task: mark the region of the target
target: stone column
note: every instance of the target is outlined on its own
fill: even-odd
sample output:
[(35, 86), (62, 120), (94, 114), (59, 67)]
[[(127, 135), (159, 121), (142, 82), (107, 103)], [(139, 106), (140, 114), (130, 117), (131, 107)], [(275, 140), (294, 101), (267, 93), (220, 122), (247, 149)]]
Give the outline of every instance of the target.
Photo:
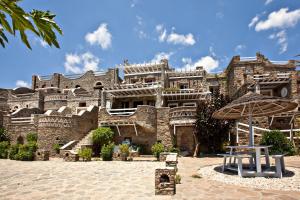
[(156, 102), (155, 107), (157, 108), (161, 108), (162, 106), (162, 87), (160, 87), (157, 89)]
[(101, 108), (106, 108), (106, 98), (107, 94), (106, 91), (101, 91)]

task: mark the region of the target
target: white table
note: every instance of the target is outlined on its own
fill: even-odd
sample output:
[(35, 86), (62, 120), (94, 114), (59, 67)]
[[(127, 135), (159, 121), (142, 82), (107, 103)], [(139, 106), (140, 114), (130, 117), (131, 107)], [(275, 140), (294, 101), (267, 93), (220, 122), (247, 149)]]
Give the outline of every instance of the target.
[[(256, 172), (258, 175), (262, 173), (261, 162), (260, 157), (261, 159), (261, 150), (263, 149), (265, 153), (265, 155), (266, 167), (270, 167), (269, 153), (268, 148), (272, 147), (272, 145), (264, 146), (265, 145), (257, 146), (248, 146), (244, 145), (246, 146), (227, 146), (225, 147), (230, 149), (230, 152), (231, 156), (234, 152), (232, 151), (235, 149), (244, 149), (255, 150), (255, 158)], [(252, 164), (251, 162), (250, 160), (250, 164)]]

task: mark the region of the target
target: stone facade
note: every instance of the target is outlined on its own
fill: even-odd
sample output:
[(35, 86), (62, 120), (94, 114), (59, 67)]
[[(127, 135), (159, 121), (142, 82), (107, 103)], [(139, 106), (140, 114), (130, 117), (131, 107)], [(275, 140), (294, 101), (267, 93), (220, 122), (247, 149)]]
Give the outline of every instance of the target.
[[(105, 72), (97, 72), (89, 71), (83, 74), (67, 75), (56, 73), (49, 76), (32, 75), (32, 88), (0, 89), (0, 126), (4, 126), (10, 135), (13, 143), (20, 141), (25, 142), (26, 134), (33, 132), (38, 133), (38, 141), (39, 147), (50, 151), (51, 156), (55, 153), (51, 146), (57, 143), (63, 144), (73, 141), (82, 141), (94, 129), (100, 126), (110, 126), (115, 133), (114, 141), (118, 144), (125, 140), (129, 140), (133, 144), (142, 145), (149, 154), (152, 145), (156, 142), (161, 142), (167, 148), (177, 145), (180, 150), (192, 153), (195, 145), (193, 134), (196, 117), (196, 108), (199, 101), (209, 98), (211, 93), (217, 90), (233, 99), (257, 88), (261, 94), (286, 97), (299, 101), (300, 79), (295, 67), (295, 61), (279, 62), (271, 61), (258, 52), (256, 57), (246, 57), (234, 56), (225, 71), (219, 74), (208, 74), (201, 65), (192, 70), (179, 71), (170, 67), (167, 60), (163, 59), (160, 63), (134, 64), (124, 63), (124, 81), (119, 76), (119, 68), (109, 69)], [(267, 117), (254, 119), (254, 125), (266, 128), (288, 128), (290, 118), (284, 119), (279, 117), (273, 120)], [(299, 127), (300, 123), (294, 122), (294, 127)], [(246, 143), (247, 138), (241, 140)]]

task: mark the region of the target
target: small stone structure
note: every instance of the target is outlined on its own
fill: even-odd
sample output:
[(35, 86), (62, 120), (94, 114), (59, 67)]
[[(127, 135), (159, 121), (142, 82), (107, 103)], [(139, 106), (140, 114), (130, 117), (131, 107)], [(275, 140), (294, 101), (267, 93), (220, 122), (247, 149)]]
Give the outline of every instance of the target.
[(175, 154), (171, 154), (167, 155), (166, 160), (166, 167), (174, 167), (177, 172), (177, 164), (178, 162), (177, 157), (177, 153), (173, 153)]
[(38, 149), (35, 154), (35, 160), (40, 161), (48, 161), (49, 159), (50, 152), (47, 150), (42, 149)]
[(78, 153), (77, 153), (73, 151), (65, 151), (64, 155), (63, 156), (64, 161), (70, 162), (74, 162), (79, 161), (79, 157)]
[(165, 167), (167, 168), (156, 169), (155, 172), (155, 195), (174, 195), (176, 192), (176, 185), (175, 181), (176, 171), (173, 167)]

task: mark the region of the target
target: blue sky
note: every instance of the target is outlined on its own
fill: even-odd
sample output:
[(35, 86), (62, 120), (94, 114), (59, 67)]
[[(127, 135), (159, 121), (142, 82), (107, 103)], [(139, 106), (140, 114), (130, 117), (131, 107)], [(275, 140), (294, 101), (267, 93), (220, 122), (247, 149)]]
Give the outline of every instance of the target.
[(73, 0), (25, 0), (20, 4), (29, 12), (32, 8), (52, 11), (57, 15), (56, 20), (64, 32), (64, 36), (59, 36), (60, 49), (50, 48), (33, 35), (29, 35), (33, 50), (28, 50), (18, 37), (9, 37), (9, 45), (4, 49), (0, 48), (0, 64), (1, 68), (0, 81), (0, 87), (7, 88), (13, 88), (17, 86), (25, 86), (31, 83), (32, 74), (45, 75), (57, 72), (66, 74), (82, 72), (91, 69), (101, 70), (123, 63), (123, 59), (128, 59), (130, 63), (140, 63), (159, 60), (161, 58), (168, 58), (171, 66), (179, 68), (193, 68), (198, 65), (203, 65), (209, 72), (218, 72), (225, 69), (233, 55), (254, 56), (258, 50), (272, 60), (282, 60), (295, 59), (295, 55), (300, 53), (300, 0), (294, 0), (205, 0), (153, 0), (149, 1), (135, 0), (89, 0), (85, 1)]

